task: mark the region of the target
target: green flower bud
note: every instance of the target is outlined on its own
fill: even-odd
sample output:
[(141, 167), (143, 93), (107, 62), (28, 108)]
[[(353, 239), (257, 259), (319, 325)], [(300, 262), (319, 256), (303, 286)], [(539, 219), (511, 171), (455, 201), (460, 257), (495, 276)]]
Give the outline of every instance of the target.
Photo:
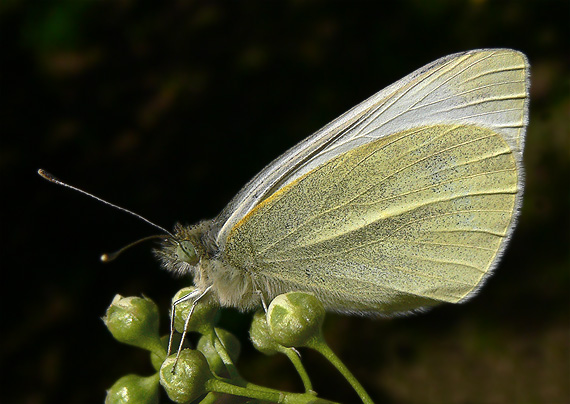
[(267, 323), (272, 336), (276, 342), (286, 347), (295, 347), (306, 346), (312, 340), (321, 336), (321, 327), (323, 323), (325, 315), (325, 310), (323, 305), (314, 295), (303, 292), (290, 292), (278, 296), (272, 301), (268, 309), (267, 316)]
[(132, 374), (120, 378), (107, 392), (105, 403), (108, 404), (158, 404), (159, 400), (158, 380), (159, 381), (158, 373), (148, 377), (144, 377)]
[(164, 362), (159, 372), (160, 376), (160, 382), (171, 400), (177, 403), (184, 403), (192, 401), (207, 393), (206, 386), (207, 381), (214, 377), (209, 368), (208, 363), (205, 357), (200, 351), (188, 349), (181, 351), (175, 370), (174, 366), (176, 359), (175, 354), (168, 357)]
[(125, 298), (120, 295), (116, 295), (113, 300), (107, 311), (103, 321), (114, 337), (116, 339), (121, 342), (148, 350), (159, 355), (161, 354), (165, 355), (164, 349), (160, 343), (160, 339), (158, 331), (159, 323), (158, 309), (155, 303), (151, 300), (147, 298), (135, 297), (127, 297)]
[[(214, 304), (210, 301), (206, 299), (201, 299), (197, 304), (191, 317), (188, 328), (188, 331), (196, 331), (205, 334), (209, 333), (215, 323), (216, 317), (219, 307)], [(175, 312), (174, 327), (176, 331), (182, 333), (184, 329), (184, 325), (192, 306), (193, 300), (189, 300), (176, 305)], [(193, 291), (196, 287), (187, 287), (178, 291), (172, 300), (173, 304), (177, 300), (187, 295)]]
[(307, 392), (312, 392), (312, 384), (305, 369), (302, 364), (298, 353), (295, 349), (281, 345), (273, 338), (267, 322), (266, 316), (263, 311), (257, 311), (254, 315), (251, 327), (250, 328), (250, 338), (255, 348), (259, 351), (267, 355), (272, 355), (278, 352), (285, 354), (292, 362), (300, 376)]
[[(226, 367), (218, 352), (213, 344), (216, 336), (211, 334), (207, 334), (202, 336), (199, 340), (197, 345), (197, 349), (202, 352), (205, 356), (212, 372), (219, 375), (226, 371)], [(216, 333), (226, 351), (233, 362), (237, 361), (241, 349), (241, 345), (238, 339), (232, 333), (220, 328), (215, 328), (214, 332)]]
[(259, 311), (254, 314), (252, 323), (249, 332), (251, 341), (256, 349), (266, 355), (272, 355), (278, 352), (283, 352), (286, 348), (279, 344), (272, 338), (267, 322), (265, 313), (263, 311)]

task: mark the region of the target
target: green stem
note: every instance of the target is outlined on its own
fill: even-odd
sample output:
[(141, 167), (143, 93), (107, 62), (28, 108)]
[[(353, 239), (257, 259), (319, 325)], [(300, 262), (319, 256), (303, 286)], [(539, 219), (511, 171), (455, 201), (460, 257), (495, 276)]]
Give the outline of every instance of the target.
[(306, 393), (313, 391), (312, 384), (308, 375), (302, 363), (297, 351), (291, 348), (287, 348), (282, 351), (285, 355), (287, 355), (289, 359), (292, 363), (302, 380)]
[(209, 392), (204, 399), (201, 400), (199, 404), (215, 404), (219, 398), (219, 395), (213, 392)]
[(236, 367), (230, 357), (221, 340), (213, 328), (211, 334), (212, 343), (218, 354), (222, 360), (228, 371), (230, 378), (236, 380), (243, 381), (243, 379), (239, 373)]
[(244, 379), (239, 373), (235, 365), (231, 359), (221, 340), (214, 329), (211, 335), (212, 343), (227, 369), (230, 376), (228, 380), (237, 385), (241, 387), (249, 389), (253, 389), (263, 391), (274, 391), (273, 389), (267, 388), (263, 386), (259, 386), (251, 383)]
[(314, 395), (306, 393), (301, 394), (297, 393), (288, 393), (270, 389), (259, 390), (257, 389), (233, 385), (217, 378), (212, 378), (206, 382), (206, 390), (213, 392), (224, 393), (237, 396), (246, 397), (283, 404), (337, 404), (333, 402), (316, 397)]
[(344, 364), (336, 355), (325, 342), (323, 337), (320, 335), (307, 343), (307, 346), (317, 351), (327, 358), (351, 385), (358, 395), (364, 404), (374, 404), (371, 398), (361, 385)]

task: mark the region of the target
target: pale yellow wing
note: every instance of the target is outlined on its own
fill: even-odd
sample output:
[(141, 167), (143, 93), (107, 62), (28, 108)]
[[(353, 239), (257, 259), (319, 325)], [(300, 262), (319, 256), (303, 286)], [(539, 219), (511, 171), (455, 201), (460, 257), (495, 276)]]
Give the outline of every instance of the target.
[(425, 126), (398, 132), (351, 149), (296, 179), (260, 203), (233, 227), (228, 237), (224, 254), (228, 263), (251, 274), (269, 299), (279, 292), (295, 289), (313, 291), (330, 309), (348, 312), (368, 312), (386, 315), (413, 310), (443, 302), (458, 302), (471, 296), (495, 264), (513, 227), (521, 195), (520, 178), (522, 169), (516, 146), (495, 130), (472, 125), (442, 125)]

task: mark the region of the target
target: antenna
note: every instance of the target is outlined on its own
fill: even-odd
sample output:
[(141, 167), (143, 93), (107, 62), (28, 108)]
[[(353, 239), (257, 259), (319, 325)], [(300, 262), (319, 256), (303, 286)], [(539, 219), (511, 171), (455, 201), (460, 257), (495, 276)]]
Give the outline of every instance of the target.
[(137, 245), (149, 240), (159, 238), (165, 239), (165, 235), (152, 235), (135, 241), (120, 249), (112, 253), (105, 253), (100, 256), (100, 260), (105, 263), (110, 262), (114, 260), (125, 251), (130, 248)]
[[(129, 210), (116, 205), (106, 201), (90, 193), (61, 181), (51, 174), (42, 169), (38, 169), (38, 174), (47, 180), (58, 185), (68, 188), (88, 196), (102, 203), (132, 215), (158, 229), (175, 239), (175, 236), (170, 232), (164, 228), (152, 222), (140, 215)], [(121, 249), (116, 253), (109, 255), (105, 254), (100, 258), (105, 262), (110, 261), (116, 257), (124, 249)], [(155, 238), (160, 236), (152, 236), (149, 238)], [(147, 238), (138, 241), (143, 241), (149, 239)], [(139, 243), (137, 242), (126, 247)]]

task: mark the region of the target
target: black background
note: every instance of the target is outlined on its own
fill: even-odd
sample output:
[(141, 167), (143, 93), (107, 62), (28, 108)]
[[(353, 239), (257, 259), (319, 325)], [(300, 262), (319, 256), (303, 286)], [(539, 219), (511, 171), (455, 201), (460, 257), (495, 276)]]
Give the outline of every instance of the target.
[[(151, 374), (146, 353), (115, 342), (99, 319), (115, 294), (150, 296), (166, 314), (171, 295), (189, 280), (175, 280), (153, 260), (149, 245), (137, 247), (112, 264), (102, 265), (97, 256), (155, 232), (150, 226), (118, 211), (42, 180), (35, 171), (42, 167), (65, 180), (170, 228), (177, 220), (187, 224), (215, 216), (248, 179), (279, 154), (365, 98), (425, 64), (450, 53), (483, 47), (510, 47), (527, 53), (532, 67), (531, 114), (525, 153), (527, 185), (521, 221), (502, 263), (479, 296), (465, 305), (441, 307), (423, 315), (384, 321), (329, 315), (325, 324), (325, 338), (379, 403), (570, 403), (569, 233), (570, 91), (569, 66), (570, 10), (568, 1), (253, 2), (9, 1), (0, 4), (0, 138), (2, 282), (1, 399), (3, 403), (99, 403), (115, 380), (126, 373)], [(284, 357), (266, 357), (253, 351), (247, 340), (248, 316), (229, 311), (222, 316), (222, 324), (242, 338), (244, 353), (238, 365), (248, 380), (285, 390), (300, 391), (301, 383)], [(345, 402), (358, 401), (347, 385), (317, 354), (302, 351), (316, 388), (323, 397)]]

